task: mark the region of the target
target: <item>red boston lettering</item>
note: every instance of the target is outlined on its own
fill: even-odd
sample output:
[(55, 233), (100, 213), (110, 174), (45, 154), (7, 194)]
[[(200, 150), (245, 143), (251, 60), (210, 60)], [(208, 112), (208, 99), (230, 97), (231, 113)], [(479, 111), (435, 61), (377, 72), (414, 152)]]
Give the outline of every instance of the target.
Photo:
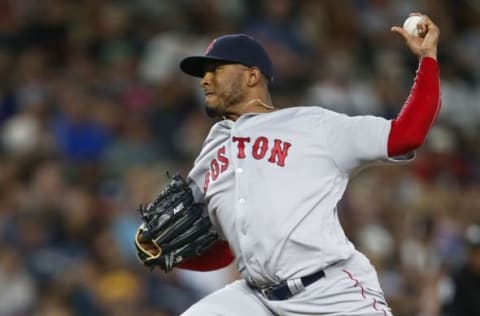
[(250, 142), (250, 137), (235, 137), (235, 136), (231, 139), (235, 142), (238, 142), (237, 146), (238, 150), (237, 158), (242, 159), (246, 158), (245, 157), (245, 143), (248, 142), (246, 143)]
[(221, 174), (228, 169), (229, 164), (229, 160), (225, 154), (226, 150), (225, 146), (221, 146), (217, 151), (216, 160), (214, 157), (210, 162), (209, 170), (205, 174), (204, 184), (203, 189), (205, 194), (209, 188), (210, 181), (215, 181), (219, 176)]
[(227, 170), (229, 163), (229, 161), (225, 155), (226, 150), (224, 145), (218, 150), (217, 154), (217, 158), (218, 160), (221, 164), (221, 168), (220, 172), (222, 173), (226, 170)]
[(257, 159), (262, 159), (265, 155), (267, 151), (268, 147), (268, 139), (265, 137), (261, 136), (256, 139), (252, 149), (252, 154), (253, 158)]
[(208, 189), (210, 181), (210, 173), (209, 171), (205, 173), (205, 176), (203, 189), (204, 193), (206, 193)]
[(210, 164), (210, 170), (213, 182), (214, 181), (217, 179), (217, 178), (220, 172), (220, 167), (218, 161), (215, 159), (213, 159)]
[[(272, 140), (264, 136), (260, 136), (255, 139), (251, 148), (248, 152), (254, 159), (259, 160), (269, 157), (267, 161), (281, 167), (285, 167), (285, 163), (291, 143), (277, 139), (273, 139), (273, 147), (272, 144)], [(221, 146), (216, 153), (216, 157), (212, 158), (209, 163), (208, 170), (205, 174), (204, 184), (203, 188), (205, 195), (212, 181), (216, 181), (218, 177), (226, 171), (230, 167), (230, 162), (226, 153), (226, 146)], [(250, 143), (251, 139), (250, 137), (239, 137), (233, 136), (231, 140), (237, 144), (237, 159), (246, 159), (246, 149), (245, 151), (246, 144)], [(270, 155), (267, 157), (267, 152), (270, 148)]]
[(288, 154), (288, 150), (291, 146), (292, 145), (288, 142), (283, 142), (279, 139), (275, 139), (274, 142), (274, 146), (271, 151), (271, 155), (268, 161), (272, 163), (277, 163), (277, 165), (283, 167), (285, 164), (285, 160)]

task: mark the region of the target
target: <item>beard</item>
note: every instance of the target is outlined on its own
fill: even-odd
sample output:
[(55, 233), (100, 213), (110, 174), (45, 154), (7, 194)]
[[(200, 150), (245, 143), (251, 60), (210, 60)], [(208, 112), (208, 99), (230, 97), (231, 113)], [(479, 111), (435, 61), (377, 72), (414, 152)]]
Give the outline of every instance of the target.
[(222, 115), (218, 113), (216, 109), (211, 107), (207, 105), (205, 105), (205, 111), (208, 117), (212, 118), (216, 118), (221, 116)]
[(205, 110), (207, 115), (212, 118), (221, 117), (228, 113), (228, 109), (244, 100), (245, 90), (242, 84), (240, 75), (232, 80), (225, 85), (223, 89), (217, 90), (216, 94), (215, 103), (211, 104), (205, 103)]

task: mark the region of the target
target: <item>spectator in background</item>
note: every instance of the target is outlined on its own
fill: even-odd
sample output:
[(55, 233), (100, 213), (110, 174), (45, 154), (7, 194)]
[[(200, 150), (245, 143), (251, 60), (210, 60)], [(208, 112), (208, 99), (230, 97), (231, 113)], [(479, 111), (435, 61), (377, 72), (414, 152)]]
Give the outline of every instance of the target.
[(57, 117), (54, 126), (54, 133), (59, 152), (63, 158), (72, 163), (83, 163), (100, 160), (111, 140), (111, 136), (109, 130), (94, 120), (92, 116), (93, 110), (91, 103), (91, 97), (81, 88), (75, 87), (73, 82), (69, 90), (64, 92), (63, 104), (60, 105), (64, 109), (62, 114)]
[(467, 247), (466, 252), (466, 260), (464, 265), (454, 279), (455, 281), (455, 292), (453, 306), (454, 316), (467, 316), (480, 315), (480, 224), (473, 224), (467, 227), (465, 238)]
[(32, 306), (34, 302), (34, 298), (36, 293), (34, 280), (27, 272), (27, 271), (22, 263), (21, 255), (16, 252), (13, 248), (7, 247), (0, 245), (0, 315), (24, 315)]
[(310, 48), (302, 39), (298, 23), (298, 12), (299, 6), (297, 2), (290, 0), (271, 1), (263, 0), (259, 1), (260, 13), (257, 17), (247, 22), (243, 32), (257, 38), (265, 47), (271, 57), (272, 62), (275, 66), (275, 74), (272, 89), (278, 93), (291, 93), (300, 87), (308, 77), (309, 63), (307, 62)]

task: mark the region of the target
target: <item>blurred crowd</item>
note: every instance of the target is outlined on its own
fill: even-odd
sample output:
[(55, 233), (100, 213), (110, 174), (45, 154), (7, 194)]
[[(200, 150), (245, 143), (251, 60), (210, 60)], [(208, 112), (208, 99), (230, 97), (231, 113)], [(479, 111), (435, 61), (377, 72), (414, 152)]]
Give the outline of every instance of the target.
[(475, 225), (480, 219), (480, 2), (475, 0), (181, 0), (171, 1), (149, 0), (0, 0), (0, 316), (38, 316), (177, 315), (198, 299), (238, 277), (233, 266), (215, 272), (199, 273), (179, 270), (169, 274), (147, 270), (136, 261), (132, 239), (140, 220), (135, 207), (152, 199), (167, 182), (166, 171), (187, 173), (213, 121), (205, 116), (198, 81), (180, 73), (177, 62), (186, 55), (202, 54), (212, 38), (227, 33), (247, 32), (261, 41), (272, 56), (276, 76), (272, 89), (274, 105), (281, 107), (300, 105), (321, 106), (352, 115), (371, 114), (394, 118), (408, 95), (418, 62), (389, 27), (402, 24), (410, 12), (425, 12), (442, 29), (439, 53), (443, 102), (439, 118), (413, 163), (400, 166), (379, 166), (363, 171), (354, 178), (341, 203), (340, 214), (345, 230), (358, 249), (366, 253), (376, 267), (387, 298), (396, 316), (480, 316), (480, 226)]

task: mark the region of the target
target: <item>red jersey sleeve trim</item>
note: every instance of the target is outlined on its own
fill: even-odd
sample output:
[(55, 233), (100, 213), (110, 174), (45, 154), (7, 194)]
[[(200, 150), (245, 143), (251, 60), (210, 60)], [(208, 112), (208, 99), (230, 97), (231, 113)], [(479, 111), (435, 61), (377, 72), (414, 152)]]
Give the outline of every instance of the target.
[(203, 254), (193, 258), (186, 260), (177, 266), (178, 268), (196, 271), (210, 271), (220, 269), (225, 267), (234, 261), (234, 257), (227, 242), (222, 240), (219, 240)]
[(396, 118), (392, 120), (390, 132), (387, 145), (389, 157), (404, 155), (414, 150), (422, 145), (426, 137), (428, 132), (435, 120), (440, 109), (440, 91), (439, 68), (437, 61), (429, 57), (425, 57), (421, 59), (414, 83), (407, 99), (400, 112)]

